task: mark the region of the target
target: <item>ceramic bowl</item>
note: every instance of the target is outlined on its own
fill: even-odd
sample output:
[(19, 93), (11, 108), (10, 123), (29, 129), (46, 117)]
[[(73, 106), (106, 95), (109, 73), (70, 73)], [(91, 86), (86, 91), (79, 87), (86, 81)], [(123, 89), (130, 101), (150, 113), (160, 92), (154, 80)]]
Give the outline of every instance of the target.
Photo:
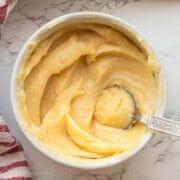
[[(57, 154), (51, 150), (44, 144), (43, 144), (35, 137), (29, 132), (29, 128), (25, 122), (26, 122), (22, 116), (19, 109), (19, 103), (17, 97), (18, 85), (17, 76), (21, 66), (27, 56), (29, 52), (30, 47), (34, 46), (54, 32), (61, 28), (71, 24), (85, 22), (94, 23), (98, 23), (108, 25), (122, 32), (132, 41), (144, 51), (148, 54), (148, 53), (153, 51), (151, 47), (138, 31), (133, 26), (129, 24), (125, 21), (117, 17), (102, 13), (88, 12), (79, 12), (61, 16), (49, 22), (43, 26), (32, 35), (27, 41), (21, 50), (15, 64), (12, 75), (11, 86), (11, 100), (13, 108), (14, 113), (19, 126), (24, 134), (34, 147), (47, 156), (57, 162), (71, 167), (94, 170), (95, 169), (106, 168), (123, 162), (123, 161), (128, 159), (134, 155), (142, 149), (150, 140), (153, 134), (150, 130), (144, 136), (138, 146), (132, 150), (126, 153), (116, 155), (105, 158), (99, 159), (83, 159), (76, 157), (69, 157), (71, 156)], [(155, 115), (162, 115), (164, 111), (166, 100), (166, 87), (165, 78), (161, 68), (160, 70), (158, 79), (162, 82), (158, 84), (163, 84), (163, 92), (162, 97), (158, 97), (157, 101)]]

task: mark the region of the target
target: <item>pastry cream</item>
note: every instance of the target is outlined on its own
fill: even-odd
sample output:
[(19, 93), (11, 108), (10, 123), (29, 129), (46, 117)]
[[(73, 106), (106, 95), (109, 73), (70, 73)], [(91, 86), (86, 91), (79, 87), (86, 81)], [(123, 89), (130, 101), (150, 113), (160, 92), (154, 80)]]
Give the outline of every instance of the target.
[(137, 146), (147, 131), (146, 125), (138, 122), (134, 124), (132, 128), (126, 129), (132, 118), (136, 107), (139, 114), (152, 114), (155, 109), (155, 102), (157, 94), (157, 87), (155, 78), (158, 71), (158, 65), (155, 59), (141, 50), (122, 33), (108, 26), (97, 24), (93, 24), (81, 23), (83, 24), (67, 27), (56, 32), (38, 44), (21, 68), (18, 79), (20, 87), (18, 92), (18, 96), (20, 103), (20, 108), (26, 118), (30, 130), (32, 134), (54, 151), (84, 158), (100, 158), (126, 152)]

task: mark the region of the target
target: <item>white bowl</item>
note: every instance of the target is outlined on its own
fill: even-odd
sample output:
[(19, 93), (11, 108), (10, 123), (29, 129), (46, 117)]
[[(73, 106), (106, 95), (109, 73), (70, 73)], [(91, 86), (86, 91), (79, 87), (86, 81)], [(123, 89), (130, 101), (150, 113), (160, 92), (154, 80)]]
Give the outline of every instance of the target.
[[(151, 47), (137, 31), (134, 27), (123, 20), (119, 18), (106, 14), (102, 13), (90, 12), (80, 12), (78, 13), (74, 13), (62, 16), (55, 19), (44, 25), (29, 38), (21, 50), (15, 64), (14, 69), (12, 74), (11, 85), (11, 100), (13, 108), (14, 113), (17, 121), (21, 129), (25, 135), (34, 146), (41, 152), (50, 158), (57, 162), (73, 167), (85, 169), (97, 169), (109, 167), (122, 162), (127, 159), (131, 157), (141, 150), (150, 140), (152, 136), (152, 132), (148, 131), (142, 139), (138, 146), (132, 150), (126, 153), (112, 156), (110, 157), (99, 159), (82, 159), (77, 157), (73, 157), (65, 155), (61, 155), (57, 154), (51, 150), (44, 144), (43, 144), (35, 137), (30, 133), (27, 125), (20, 112), (17, 97), (18, 86), (17, 77), (21, 65), (25, 60), (30, 49), (37, 44), (42, 40), (58, 29), (63, 27), (72, 23), (88, 22), (105, 24), (117, 29), (124, 33), (130, 39), (135, 43), (142, 49), (147, 52), (153, 51)], [(162, 95), (163, 102), (160, 103), (160, 96), (157, 102), (155, 114), (159, 115), (163, 114), (165, 108), (166, 98), (166, 88), (165, 79), (161, 69), (159, 75), (160, 80), (164, 85), (164, 92)]]

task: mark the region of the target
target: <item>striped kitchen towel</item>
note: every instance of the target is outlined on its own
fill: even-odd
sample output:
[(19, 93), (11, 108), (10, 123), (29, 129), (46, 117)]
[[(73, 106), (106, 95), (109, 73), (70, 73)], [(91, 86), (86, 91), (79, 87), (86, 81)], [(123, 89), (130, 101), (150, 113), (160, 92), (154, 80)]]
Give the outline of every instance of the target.
[(0, 116), (0, 180), (32, 180), (32, 179), (29, 167), (27, 162), (24, 156), (23, 148), (21, 144), (11, 135), (8, 128), (3, 119), (1, 115)]
[(17, 3), (19, 1), (17, 0), (0, 0), (0, 36), (3, 29), (5, 23), (10, 12), (14, 7)]

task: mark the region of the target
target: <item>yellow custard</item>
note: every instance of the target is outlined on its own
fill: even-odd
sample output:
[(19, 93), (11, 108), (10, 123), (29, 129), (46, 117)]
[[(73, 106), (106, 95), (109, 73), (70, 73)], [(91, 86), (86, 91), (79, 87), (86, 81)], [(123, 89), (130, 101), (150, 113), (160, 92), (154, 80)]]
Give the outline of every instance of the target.
[(155, 59), (147, 55), (141, 50), (122, 33), (106, 25), (81, 23), (81, 24), (67, 27), (56, 32), (38, 44), (28, 58), (21, 68), (18, 79), (20, 86), (18, 93), (18, 97), (20, 102), (20, 108), (25, 116), (31, 133), (55, 152), (86, 158), (101, 158), (128, 151), (137, 146), (147, 131), (146, 125), (137, 122), (131, 129), (125, 129), (131, 120), (134, 112), (134, 105), (132, 99), (127, 92), (133, 96), (139, 114), (150, 114), (154, 113), (157, 94), (157, 88), (155, 76), (158, 72), (158, 65)]

